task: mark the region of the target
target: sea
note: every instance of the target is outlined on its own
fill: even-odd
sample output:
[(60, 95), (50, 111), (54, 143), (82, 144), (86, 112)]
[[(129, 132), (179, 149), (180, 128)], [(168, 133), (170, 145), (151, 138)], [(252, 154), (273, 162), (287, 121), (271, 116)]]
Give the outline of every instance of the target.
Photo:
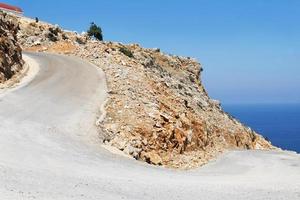
[(257, 132), (262, 135), (266, 138), (271, 141), (272, 144), (282, 149), (287, 150), (295, 151), (300, 154), (300, 104), (235, 104), (226, 104), (222, 106), (225, 112), (227, 112), (244, 124), (250, 127)]

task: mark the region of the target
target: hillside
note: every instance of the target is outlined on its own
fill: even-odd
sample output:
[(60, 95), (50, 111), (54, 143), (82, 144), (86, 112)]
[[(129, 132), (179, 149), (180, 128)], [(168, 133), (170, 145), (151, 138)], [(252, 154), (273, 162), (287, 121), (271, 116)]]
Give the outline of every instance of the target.
[(10, 79), (17, 73), (22, 69), (23, 63), (21, 51), (21, 48), (17, 42), (17, 40), (18, 24), (16, 20), (13, 16), (7, 15), (1, 11), (0, 12), (0, 83), (2, 83), (7, 80)]
[(31, 51), (43, 51), (67, 54), (77, 56), (89, 61), (105, 71), (109, 92), (105, 108), (106, 116), (95, 120), (99, 130), (99, 136), (104, 144), (120, 150), (136, 159), (157, 165), (176, 168), (193, 168), (204, 164), (226, 150), (239, 149), (270, 149), (274, 147), (261, 136), (223, 111), (219, 102), (209, 97), (201, 81), (201, 75), (202, 67), (195, 59), (171, 55), (163, 53), (158, 49), (149, 49), (143, 48), (136, 44), (127, 45), (113, 42), (103, 42), (92, 40), (86, 35), (63, 30), (59, 26), (31, 20), (24, 18), (18, 18), (20, 25), (20, 30), (18, 38), (23, 49)]

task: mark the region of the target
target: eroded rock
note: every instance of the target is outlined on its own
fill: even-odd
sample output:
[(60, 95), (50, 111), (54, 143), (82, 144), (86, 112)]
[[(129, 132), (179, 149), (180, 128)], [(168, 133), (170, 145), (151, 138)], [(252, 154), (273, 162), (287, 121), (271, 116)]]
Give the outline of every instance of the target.
[[(54, 25), (47, 24), (31, 25), (27, 22), (21, 22), (21, 37), (23, 48), (35, 47), (34, 42), (29, 43), (23, 38), (41, 34), (42, 39), (37, 50), (55, 51), (75, 55), (91, 62), (103, 69), (106, 75), (108, 88), (108, 100), (105, 107), (107, 113), (105, 118), (98, 123), (100, 129), (99, 134), (105, 144), (113, 146), (136, 159), (145, 161), (151, 164), (177, 168), (191, 168), (202, 165), (228, 149), (269, 149), (273, 147), (270, 143), (223, 111), (220, 102), (210, 99), (201, 81), (202, 66), (194, 59), (187, 57), (175, 56), (163, 53), (160, 49), (149, 49), (143, 48), (136, 44), (126, 45), (114, 42), (103, 42), (92, 40), (84, 35), (80, 35), (74, 32), (61, 30), (57, 31), (58, 41), (52, 41), (44, 36), (45, 31)], [(62, 51), (60, 47), (63, 43), (62, 47), (70, 46), (67, 51)], [(22, 30), (27, 28), (30, 30)]]
[(22, 51), (17, 41), (17, 33), (19, 29), (18, 22), (16, 18), (0, 11), (0, 83), (2, 83), (10, 78), (21, 70), (24, 62), (23, 63), (22, 56)]

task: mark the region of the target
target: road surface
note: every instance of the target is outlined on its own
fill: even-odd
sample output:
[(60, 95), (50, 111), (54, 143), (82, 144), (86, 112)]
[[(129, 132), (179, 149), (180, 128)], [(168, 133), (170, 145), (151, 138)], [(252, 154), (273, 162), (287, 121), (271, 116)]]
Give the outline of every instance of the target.
[(0, 98), (0, 199), (7, 200), (39, 199), (44, 200), (50, 199), (54, 200), (74, 199), (78, 200), (123, 199), (224, 199), (300, 199), (300, 155), (291, 152), (265, 151), (233, 151), (225, 154), (216, 160), (201, 168), (188, 171), (170, 170), (152, 166), (133, 160), (113, 154), (101, 148), (94, 123), (100, 107), (106, 96), (105, 74), (92, 65), (76, 58), (49, 54), (28, 54), (39, 63), (40, 70), (33, 80), (26, 85), (6, 94)]

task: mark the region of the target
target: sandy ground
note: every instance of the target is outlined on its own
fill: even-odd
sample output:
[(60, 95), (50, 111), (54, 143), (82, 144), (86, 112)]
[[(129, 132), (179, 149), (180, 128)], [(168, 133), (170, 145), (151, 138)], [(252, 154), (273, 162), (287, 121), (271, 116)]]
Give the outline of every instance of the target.
[(105, 76), (96, 67), (77, 58), (47, 54), (28, 54), (39, 64), (40, 69), (34, 79), (21, 87), (0, 97), (0, 199), (10, 200), (23, 199), (90, 199), (211, 199), (300, 199), (300, 155), (292, 152), (278, 151), (235, 151), (229, 152), (204, 167), (188, 171), (176, 171), (152, 166), (111, 153), (100, 146), (97, 139), (97, 131), (94, 125), (99, 108), (104, 101), (106, 96)]

